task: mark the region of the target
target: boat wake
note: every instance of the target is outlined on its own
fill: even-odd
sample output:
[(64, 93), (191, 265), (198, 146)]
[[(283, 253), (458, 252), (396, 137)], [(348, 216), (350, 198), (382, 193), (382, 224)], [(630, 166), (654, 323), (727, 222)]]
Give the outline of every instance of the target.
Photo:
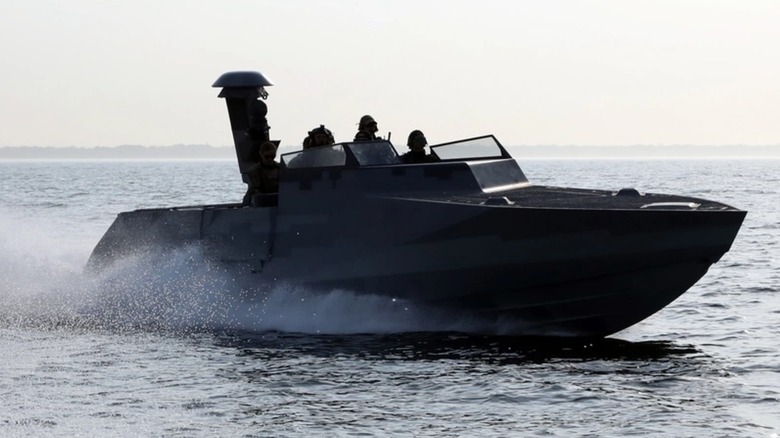
[(259, 275), (236, 271), (207, 262), (195, 246), (175, 251), (125, 259), (108, 270), (91, 279), (101, 298), (95, 307), (88, 310), (90, 314), (100, 314), (101, 318), (124, 325), (143, 325), (175, 330), (188, 329), (206, 330), (219, 329), (250, 331), (275, 331), (324, 334), (387, 333), (418, 331), (474, 331), (474, 321), (463, 320), (453, 321), (452, 316), (415, 306), (404, 300), (372, 295), (362, 295), (351, 291), (336, 289), (325, 292), (279, 283), (269, 284)]
[(436, 309), (424, 308), (404, 300), (337, 289), (326, 292), (309, 290), (305, 287), (266, 283), (259, 275), (237, 273), (206, 262), (197, 248), (193, 247), (123, 259), (98, 274), (84, 272), (90, 241), (42, 239), (38, 228), (5, 219), (0, 239), (5, 249), (0, 256), (0, 276), (4, 279), (0, 297), (0, 324), (8, 326), (73, 327), (115, 329), (189, 331), (214, 330), (235, 330), (256, 332), (275, 331), (299, 333), (332, 334), (426, 332), (476, 332), (500, 334), (507, 330), (501, 321), (491, 321), (464, 314), (455, 314)]

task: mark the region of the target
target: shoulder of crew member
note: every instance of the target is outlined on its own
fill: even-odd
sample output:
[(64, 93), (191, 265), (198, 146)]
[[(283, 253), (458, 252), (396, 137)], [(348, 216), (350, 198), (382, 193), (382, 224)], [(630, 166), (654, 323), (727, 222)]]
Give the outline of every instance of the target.
[(364, 131), (358, 131), (354, 137), (354, 141), (370, 141), (374, 139), (372, 135)]
[(412, 151), (408, 151), (400, 156), (401, 161), (406, 164), (412, 164), (427, 163), (436, 162), (439, 160), (434, 156), (423, 152), (419, 153)]

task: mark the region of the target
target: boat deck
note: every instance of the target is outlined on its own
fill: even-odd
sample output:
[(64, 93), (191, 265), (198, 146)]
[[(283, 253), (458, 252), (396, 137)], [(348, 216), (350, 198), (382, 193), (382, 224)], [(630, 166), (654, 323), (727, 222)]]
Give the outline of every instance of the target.
[(690, 197), (663, 194), (641, 193), (629, 189), (618, 192), (598, 190), (541, 186), (528, 186), (522, 188), (494, 193), (454, 194), (432, 195), (428, 194), (410, 197), (415, 199), (448, 202), (477, 205), (482, 204), (516, 207), (583, 209), (652, 209), (675, 210), (701, 210), (720, 211), (735, 210), (734, 208), (721, 203)]

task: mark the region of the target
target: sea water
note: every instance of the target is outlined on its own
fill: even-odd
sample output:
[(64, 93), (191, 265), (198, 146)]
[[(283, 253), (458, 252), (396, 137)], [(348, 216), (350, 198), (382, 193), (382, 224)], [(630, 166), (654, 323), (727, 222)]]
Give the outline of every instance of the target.
[(210, 436), (563, 436), (776, 437), (780, 435), (780, 297), (780, 180), (777, 160), (602, 160), (521, 160), (521, 166), (534, 184), (610, 189), (633, 187), (643, 192), (675, 193), (717, 200), (750, 211), (731, 250), (686, 294), (656, 315), (599, 343), (533, 343), (512, 337), (468, 334), (474, 323), (430, 315), (404, 303), (377, 297), (359, 297), (341, 289), (322, 296), (280, 287), (250, 308), (240, 308), (232, 298), (242, 287), (231, 274), (202, 264), (196, 249), (184, 250), (153, 261), (120, 266), (102, 278), (82, 274), (89, 253), (119, 212), (140, 208), (237, 202), (244, 192), (233, 161), (0, 161), (0, 436)]

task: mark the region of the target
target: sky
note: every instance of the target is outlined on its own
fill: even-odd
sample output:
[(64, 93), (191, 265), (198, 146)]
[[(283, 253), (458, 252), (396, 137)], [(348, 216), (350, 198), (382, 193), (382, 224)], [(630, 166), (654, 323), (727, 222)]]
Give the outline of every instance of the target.
[(780, 144), (780, 2), (773, 0), (544, 0), (392, 0), (274, 0), (130, 0), (0, 0), (0, 121), (0, 146), (93, 146), (199, 144), (230, 145), (232, 140), (225, 104), (211, 84), (225, 71), (259, 70), (275, 83), (267, 88), (271, 137), (287, 145), (299, 145), (309, 130), (323, 123), (334, 132), (337, 141), (352, 140), (360, 116), (370, 113), (379, 123), (380, 133), (403, 145), (410, 130), (422, 129), (432, 144), (493, 133), (504, 145)]

